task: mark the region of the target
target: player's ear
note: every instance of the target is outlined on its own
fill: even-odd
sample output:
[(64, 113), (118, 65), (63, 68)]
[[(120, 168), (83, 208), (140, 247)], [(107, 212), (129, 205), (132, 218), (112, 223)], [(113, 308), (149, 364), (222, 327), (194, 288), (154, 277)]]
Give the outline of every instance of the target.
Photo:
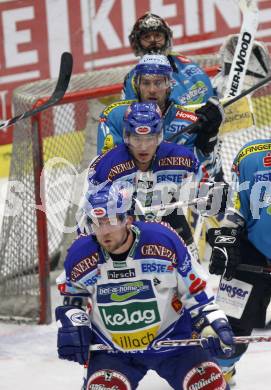
[(126, 222), (128, 229), (130, 227), (133, 222), (133, 217), (129, 215), (126, 217)]

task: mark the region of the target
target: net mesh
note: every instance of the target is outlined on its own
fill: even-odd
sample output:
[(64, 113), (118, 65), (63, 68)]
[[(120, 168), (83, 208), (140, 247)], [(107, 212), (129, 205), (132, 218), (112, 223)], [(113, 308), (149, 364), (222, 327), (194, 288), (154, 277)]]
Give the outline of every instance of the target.
[[(62, 263), (63, 254), (76, 234), (73, 230), (78, 201), (83, 191), (85, 171), (89, 163), (96, 153), (96, 131), (99, 114), (105, 106), (113, 100), (119, 99), (117, 95), (111, 96), (107, 93), (99, 99), (89, 99), (89, 89), (121, 83), (132, 66), (126, 66), (107, 70), (91, 72), (73, 76), (71, 80), (68, 92), (73, 93), (74, 97), (63, 104), (45, 111), (40, 116), (39, 124), (43, 141), (43, 155), (45, 166), (43, 173), (45, 184), (45, 193), (40, 194), (43, 201), (42, 207), (46, 208), (48, 247), (51, 269)], [(38, 237), (34, 177), (34, 166), (35, 159), (31, 118), (17, 122), (15, 127), (8, 193), (4, 213), (0, 243), (0, 318), (22, 318), (37, 321), (40, 315), (40, 295), (38, 241), (42, 238)], [(271, 96), (270, 85), (259, 90), (251, 99), (245, 101), (243, 111), (240, 112), (241, 119), (233, 118), (240, 105), (228, 109), (226, 122), (223, 128), (221, 150), (226, 177), (229, 178), (229, 169), (234, 156), (243, 143), (255, 138), (269, 138), (270, 110), (270, 100)], [(25, 85), (16, 90), (13, 98), (15, 115), (30, 110), (37, 99), (51, 94), (55, 86), (55, 80), (46, 80)], [(212, 66), (218, 62), (218, 56), (205, 56), (194, 58), (202, 66)], [(248, 120), (244, 126), (244, 117)], [(81, 92), (79, 98), (77, 92)]]

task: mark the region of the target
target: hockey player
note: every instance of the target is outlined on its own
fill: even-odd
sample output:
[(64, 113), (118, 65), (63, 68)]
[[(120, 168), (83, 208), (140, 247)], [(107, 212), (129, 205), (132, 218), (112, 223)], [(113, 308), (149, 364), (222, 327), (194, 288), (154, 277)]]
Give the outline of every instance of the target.
[[(232, 168), (235, 186), (233, 194), (233, 205), (226, 210), (226, 214), (220, 229), (210, 229), (208, 233), (208, 241), (213, 248), (209, 269), (211, 274), (223, 275), (220, 284), (218, 295), (218, 302), (226, 302), (228, 306), (225, 310), (236, 336), (250, 335), (254, 328), (261, 328), (265, 326), (266, 311), (271, 295), (271, 276), (260, 272), (255, 273), (238, 270), (238, 264), (248, 264), (259, 267), (271, 265), (271, 237), (270, 233), (271, 219), (271, 139), (259, 139), (245, 145), (236, 156)], [(234, 365), (247, 349), (247, 345), (239, 344), (236, 349), (236, 353), (229, 359), (220, 361), (221, 366), (224, 366), (224, 371), (234, 374)]]
[[(118, 188), (116, 193), (114, 186), (106, 186), (91, 195), (85, 208), (87, 225), (92, 233), (88, 235), (81, 235), (71, 246), (65, 261), (65, 277), (59, 288), (63, 295), (81, 295), (90, 297), (92, 309), (89, 315), (76, 306), (60, 306), (56, 308), (56, 320), (59, 325), (57, 346), (59, 357), (65, 359), (83, 364), (88, 362), (87, 376), (84, 388), (88, 390), (107, 388), (125, 390), (135, 390), (149, 369), (153, 369), (175, 389), (187, 390), (204, 386), (205, 390), (222, 389), (229, 389), (214, 359), (218, 356), (229, 356), (233, 350), (233, 334), (224, 313), (219, 309), (206, 285), (206, 275), (199, 265), (193, 262), (185, 246), (174, 231), (156, 222), (141, 222), (131, 223), (125, 212), (125, 194)], [(156, 349), (154, 344), (158, 340), (182, 339), (191, 337), (193, 332), (203, 338), (202, 347), (176, 347)], [(113, 351), (93, 351), (89, 354), (90, 346), (97, 343), (111, 347)]]
[[(168, 60), (173, 68), (172, 79), (173, 77), (173, 85), (170, 98), (177, 104), (185, 105), (201, 103), (207, 102), (208, 98), (215, 94), (209, 78), (203, 70), (194, 62), (185, 56), (178, 53), (172, 53), (172, 31), (166, 22), (160, 16), (150, 13), (146, 13), (136, 21), (129, 38), (131, 47), (135, 55), (141, 57), (146, 54), (161, 54), (167, 56)], [(137, 93), (135, 83), (135, 67), (127, 75), (124, 82), (123, 99), (136, 99)]]
[[(189, 192), (188, 185), (185, 190), (179, 192), (185, 180), (186, 184), (189, 176), (193, 180), (195, 176), (202, 177), (198, 161), (192, 152), (184, 146), (162, 141), (163, 137), (163, 123), (161, 111), (156, 103), (145, 103), (133, 102), (126, 111), (122, 126), (123, 130), (124, 142), (111, 150), (97, 157), (90, 166), (89, 177), (89, 187), (91, 192), (93, 186), (108, 182), (128, 182), (132, 184), (135, 198), (144, 206), (153, 206), (155, 202), (159, 205), (184, 197), (184, 191)], [(195, 256), (197, 252), (190, 229), (184, 216), (180, 212), (172, 211), (162, 217), (166, 221), (180, 234)], [(145, 215), (139, 215), (146, 220), (157, 219), (157, 214), (149, 213)], [(143, 213), (136, 207), (136, 216)], [(192, 198), (195, 192), (190, 185)], [(186, 193), (184, 198), (188, 199), (190, 194)], [(199, 183), (194, 183), (197, 188)]]
[[(180, 135), (177, 137), (176, 142), (184, 145), (193, 150), (199, 161), (204, 164), (210, 176), (216, 176), (221, 170), (220, 164), (216, 164), (214, 150), (217, 138), (219, 127), (223, 119), (223, 108), (215, 98), (211, 98), (206, 104), (197, 110), (195, 114), (187, 111), (184, 111), (182, 107), (175, 104), (170, 99), (172, 68), (166, 57), (161, 55), (144, 55), (135, 69), (135, 84), (139, 102), (152, 101), (158, 104), (163, 114), (163, 121), (164, 139), (168, 140), (176, 133), (181, 131)], [(122, 125), (124, 114), (128, 107), (133, 101), (129, 100), (116, 102), (106, 108), (100, 116), (100, 121), (98, 129), (98, 137), (97, 141), (98, 153), (104, 152), (114, 146), (123, 142)], [(196, 122), (197, 126), (194, 133), (186, 133), (184, 128), (188, 125)]]

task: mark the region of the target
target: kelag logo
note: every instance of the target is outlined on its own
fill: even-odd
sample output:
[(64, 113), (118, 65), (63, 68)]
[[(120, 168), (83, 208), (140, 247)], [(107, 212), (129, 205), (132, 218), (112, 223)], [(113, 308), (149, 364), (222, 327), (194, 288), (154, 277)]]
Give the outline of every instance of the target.
[(160, 316), (157, 305), (157, 301), (153, 301), (149, 302), (135, 302), (125, 305), (113, 305), (103, 306), (99, 305), (99, 310), (103, 321), (106, 328), (110, 331), (117, 332), (134, 330), (141, 329), (156, 323), (160, 321)]

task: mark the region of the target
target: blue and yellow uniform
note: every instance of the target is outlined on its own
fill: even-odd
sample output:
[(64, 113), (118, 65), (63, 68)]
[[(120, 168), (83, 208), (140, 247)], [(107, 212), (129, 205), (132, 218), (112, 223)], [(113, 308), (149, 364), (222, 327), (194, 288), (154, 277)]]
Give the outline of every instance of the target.
[(271, 236), (269, 230), (271, 223), (271, 139), (264, 140), (256, 140), (245, 145), (239, 152), (234, 161), (232, 169), (234, 180), (238, 185), (239, 190), (235, 198), (235, 208), (244, 220), (248, 239), (271, 263)]
[[(170, 96), (170, 100), (177, 104), (183, 105), (189, 105), (205, 103), (212, 96), (216, 95), (209, 78), (202, 68), (185, 56), (175, 53), (171, 53), (167, 57), (172, 67), (172, 88)], [(124, 83), (123, 94), (123, 99), (137, 99), (137, 94), (135, 86), (135, 68), (133, 68), (126, 76)]]

